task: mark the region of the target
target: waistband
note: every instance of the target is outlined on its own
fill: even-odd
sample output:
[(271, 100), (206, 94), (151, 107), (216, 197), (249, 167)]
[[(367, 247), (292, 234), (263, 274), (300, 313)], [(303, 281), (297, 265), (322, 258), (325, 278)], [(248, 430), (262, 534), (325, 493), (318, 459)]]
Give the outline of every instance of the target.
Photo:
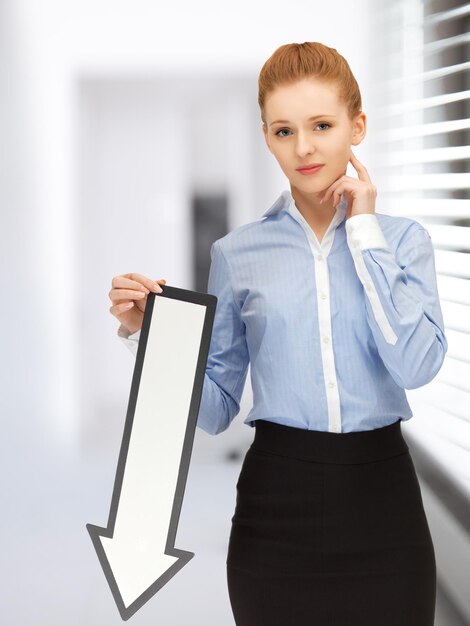
[(255, 420), (255, 434), (251, 448), (257, 451), (266, 452), (307, 461), (338, 464), (350, 464), (365, 463), (384, 459), (405, 453), (409, 449), (401, 430), (401, 417), (395, 423), (379, 428), (370, 430), (341, 433), (298, 428), (260, 419)]

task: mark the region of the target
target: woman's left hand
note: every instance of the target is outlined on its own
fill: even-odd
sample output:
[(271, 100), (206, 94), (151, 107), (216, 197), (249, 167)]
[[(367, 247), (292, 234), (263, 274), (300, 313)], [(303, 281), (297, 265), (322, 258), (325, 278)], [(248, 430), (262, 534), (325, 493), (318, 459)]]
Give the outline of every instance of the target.
[(336, 180), (324, 193), (320, 201), (322, 203), (328, 200), (333, 193), (335, 207), (344, 192), (348, 201), (347, 220), (354, 215), (367, 213), (371, 214), (375, 214), (375, 205), (377, 193), (377, 188), (372, 183), (366, 168), (355, 156), (351, 150), (350, 161), (358, 174), (358, 179), (345, 175)]

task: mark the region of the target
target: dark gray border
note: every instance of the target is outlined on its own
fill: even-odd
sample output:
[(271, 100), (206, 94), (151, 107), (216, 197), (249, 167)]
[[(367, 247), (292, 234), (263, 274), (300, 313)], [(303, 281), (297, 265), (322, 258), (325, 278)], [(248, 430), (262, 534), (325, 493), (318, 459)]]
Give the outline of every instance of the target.
[[(194, 553), (177, 549), (174, 546), (188, 472), (197, 422), (217, 302), (217, 296), (164, 285), (162, 294), (148, 293), (132, 382), (124, 431), (117, 467), (107, 528), (103, 528), (92, 524), (85, 524), (123, 620), (127, 620), (134, 614), (181, 569), (185, 566), (194, 555)], [(99, 537), (113, 538), (113, 536), (133, 422), (154, 304), (156, 296), (170, 298), (206, 306), (206, 311), (189, 412), (173, 506), (165, 549), (165, 554), (178, 557), (178, 561), (171, 567), (129, 606), (125, 606)]]

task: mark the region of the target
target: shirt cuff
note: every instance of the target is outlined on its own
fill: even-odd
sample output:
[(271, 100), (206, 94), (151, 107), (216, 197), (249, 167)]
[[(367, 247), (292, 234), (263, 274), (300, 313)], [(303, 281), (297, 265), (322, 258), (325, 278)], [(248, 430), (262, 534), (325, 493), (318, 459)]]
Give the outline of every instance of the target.
[(357, 214), (347, 219), (345, 225), (348, 244), (350, 248), (354, 249), (363, 250), (369, 248), (382, 248), (391, 250), (381, 228), (376, 214), (367, 213), (365, 214)]
[(117, 333), (119, 337), (133, 341), (138, 341), (140, 337), (141, 329), (138, 330), (131, 334), (130, 334), (129, 330), (125, 326), (121, 324), (118, 329)]

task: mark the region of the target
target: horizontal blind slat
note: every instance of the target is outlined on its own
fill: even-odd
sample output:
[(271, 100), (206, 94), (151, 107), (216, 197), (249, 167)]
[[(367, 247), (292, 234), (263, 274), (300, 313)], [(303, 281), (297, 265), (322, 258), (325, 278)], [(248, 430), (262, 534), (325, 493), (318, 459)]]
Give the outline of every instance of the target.
[(385, 212), (389, 214), (403, 216), (420, 221), (420, 216), (433, 217), (444, 217), (448, 219), (459, 219), (470, 218), (470, 200), (466, 199), (436, 198), (424, 199), (425, 198), (403, 197), (395, 198), (385, 197), (382, 201), (379, 194), (377, 201), (378, 205), (377, 212)]
[(459, 304), (441, 299), (441, 305), (445, 326), (447, 329), (456, 331), (463, 334), (470, 334), (470, 323), (469, 308), (468, 306)]
[(383, 189), (388, 192), (406, 191), (429, 190), (449, 190), (466, 189), (470, 188), (470, 173), (434, 173), (436, 174), (392, 175), (388, 176), (385, 185), (383, 185)]
[[(417, 430), (419, 434), (420, 443), (425, 446), (434, 458), (436, 462), (442, 465), (453, 478), (457, 484), (463, 488), (470, 499), (470, 471), (469, 454), (466, 448), (443, 437), (439, 433), (434, 431), (432, 427), (435, 421), (431, 421), (430, 417), (432, 410), (428, 405), (416, 398), (410, 393), (414, 409), (414, 424), (410, 424), (411, 430)], [(448, 416), (444, 413), (438, 414), (438, 409), (434, 409), (434, 415), (437, 420), (446, 421)]]
[(452, 419), (459, 420), (462, 428), (468, 428), (470, 438), (470, 396), (467, 392), (447, 384), (439, 379), (435, 379), (432, 383), (418, 389), (411, 390), (414, 399), (419, 398), (429, 404), (437, 407)]
[(470, 255), (458, 252), (435, 249), (436, 272), (452, 276), (457, 276), (470, 279)]
[(470, 228), (463, 226), (458, 226), (450, 225), (425, 223), (425, 226), (429, 233), (432, 239), (433, 245), (456, 250), (463, 251), (465, 250), (470, 251)]
[(457, 360), (447, 355), (441, 368), (436, 377), (440, 381), (469, 394), (470, 399), (470, 363)]
[(426, 16), (424, 18), (424, 25), (427, 26), (440, 24), (451, 20), (460, 18), (465, 16), (470, 15), (470, 4), (466, 4), (459, 7), (433, 14), (434, 15)]
[[(437, 282), (441, 304), (444, 305), (444, 301), (470, 306), (470, 281), (457, 277), (438, 274), (437, 277)], [(463, 313), (470, 316), (470, 310), (463, 310)]]
[(435, 122), (394, 128), (383, 131), (378, 131), (378, 139), (385, 141), (398, 141), (418, 137), (423, 137), (465, 130), (470, 129), (470, 118)]
[(408, 164), (421, 164), (435, 162), (447, 163), (456, 161), (470, 159), (470, 145), (468, 146), (457, 146), (433, 148), (421, 150), (414, 150), (394, 151), (385, 155), (383, 159), (376, 162), (376, 168), (395, 166), (400, 166)]
[(468, 71), (470, 68), (470, 61), (459, 63), (447, 66), (444, 66), (421, 72), (412, 73), (405, 75), (400, 75), (395, 78), (391, 78), (385, 81), (377, 81), (377, 88), (385, 92), (397, 89), (397, 87), (409, 85), (415, 85), (419, 83), (433, 80), (454, 74)]
[(412, 100), (389, 105), (381, 112), (387, 116), (397, 115), (416, 110), (422, 110), (464, 100), (468, 100), (470, 97), (470, 90), (464, 90), (459, 92), (449, 92), (447, 93), (420, 99)]

